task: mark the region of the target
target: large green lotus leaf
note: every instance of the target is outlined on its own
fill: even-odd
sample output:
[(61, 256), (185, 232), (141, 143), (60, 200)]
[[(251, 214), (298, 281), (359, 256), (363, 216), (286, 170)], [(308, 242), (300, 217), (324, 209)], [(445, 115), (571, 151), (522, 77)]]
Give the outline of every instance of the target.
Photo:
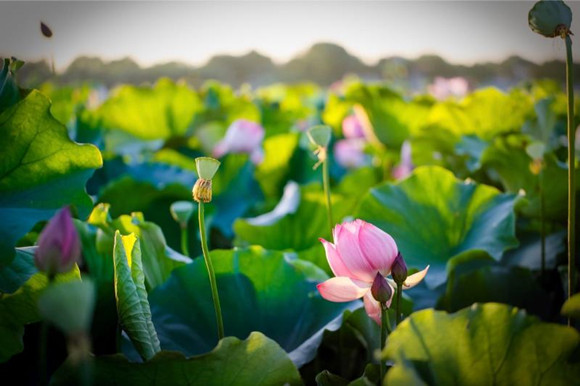
[[(254, 385), (259, 386), (282, 385), (301, 385), (302, 381), (296, 368), (280, 346), (259, 332), (252, 332), (244, 341), (232, 337), (225, 337), (211, 352), (191, 358), (185, 358), (183, 354), (172, 352), (162, 352), (146, 363), (131, 363), (121, 355), (97, 357), (93, 363), (92, 381), (96, 385), (117, 385), (119, 381), (128, 386), (197, 384), (210, 386), (237, 385)], [(67, 362), (52, 376), (52, 385), (78, 385), (82, 377), (79, 369)]]
[(456, 264), (450, 264), (448, 281), (445, 295), (440, 298), (437, 305), (437, 309), (444, 309), (449, 312), (454, 312), (476, 303), (493, 302), (509, 304), (525, 310), (529, 313), (545, 318), (550, 317), (550, 298), (548, 294), (540, 285), (530, 270), (520, 267), (508, 267), (502, 266), (482, 251), (472, 251), (467, 253), (473, 256), (463, 256), (456, 260)]
[(255, 175), (263, 191), (266, 196), (277, 196), (281, 191), (286, 181), (286, 178), (290, 171), (290, 161), (298, 145), (299, 135), (295, 133), (287, 133), (273, 136), (264, 140), (264, 152), (265, 154), (263, 162), (256, 168)]
[(430, 111), (432, 103), (426, 100), (420, 100), (407, 102), (397, 93), (390, 89), (383, 86), (375, 85), (367, 85), (360, 83), (352, 83), (346, 90), (346, 99), (355, 103), (361, 104), (365, 110), (373, 127), (373, 130), (378, 139), (385, 145), (398, 149), (407, 138), (419, 129), (423, 124)]
[[(27, 275), (27, 279), (14, 293), (5, 293), (0, 296), (0, 340), (2, 343), (0, 346), (0, 362), (4, 362), (14, 355), (22, 351), (24, 347), (23, 343), (24, 325), (39, 321), (41, 318), (37, 309), (37, 302), (39, 297), (42, 292), (48, 285), (48, 277), (44, 274), (34, 269), (33, 254), (30, 250), (25, 250), (24, 253), (17, 252), (14, 261), (19, 261), (18, 266), (27, 267), (25, 276), (16, 280), (20, 283)], [(74, 269), (65, 274), (58, 274), (55, 279), (58, 282), (62, 282), (80, 279), (80, 272), (76, 264)], [(35, 270), (34, 274), (30, 275), (30, 270)]]
[(99, 228), (101, 232), (96, 235), (96, 245), (98, 253), (110, 256), (113, 250), (115, 231), (120, 231), (122, 235), (128, 235), (132, 233), (139, 237), (146, 285), (150, 290), (165, 282), (172, 271), (190, 261), (190, 259), (171, 250), (167, 245), (162, 230), (154, 223), (146, 221), (142, 213), (135, 212), (130, 215), (121, 215), (113, 221), (109, 215), (109, 206), (105, 204), (99, 204), (93, 210), (89, 218), (88, 223)]
[[(238, 219), (234, 224), (234, 231), (236, 235), (235, 244), (239, 246), (252, 245), (260, 245), (269, 250), (293, 250), (299, 253), (300, 257), (313, 262), (330, 273), (324, 254), (324, 249), (320, 243), (319, 238), (331, 239), (324, 194), (316, 184), (301, 188), (296, 192), (297, 206), (289, 205), (278, 205), (288, 207), (287, 212), (281, 212), (282, 216), (273, 216), (265, 222), (263, 216), (250, 219)], [(350, 213), (351, 206), (342, 204), (346, 201), (341, 195), (332, 195), (334, 221), (339, 222), (345, 216)]]
[(510, 194), (502, 194), (494, 187), (457, 180), (450, 171), (436, 166), (424, 166), (418, 168), (406, 179), (394, 184), (388, 183), (372, 189), (362, 202), (357, 217), (372, 223), (390, 234), (395, 240), (409, 267), (421, 268), (430, 265), (430, 270), (425, 279), (428, 285), (433, 288), (445, 282), (446, 278), (446, 266), (449, 260), (462, 253), (471, 250), (486, 250), (494, 259), (499, 260), (505, 250), (517, 246), (518, 242), (515, 236), (515, 224), (514, 203), (517, 196)]
[(38, 222), (49, 219), (64, 205), (76, 205), (81, 217), (87, 216), (93, 203), (84, 188), (87, 180), (102, 163), (101, 155), (97, 148), (91, 145), (80, 145), (70, 140), (65, 127), (53, 118), (49, 112), (50, 102), (45, 96), (33, 90), (27, 97), (3, 112), (0, 116), (0, 141), (3, 145), (0, 166), (0, 216), (3, 220), (0, 225), (0, 267), (7, 264), (13, 259), (15, 243)]
[(431, 310), (416, 312), (407, 319), (390, 335), (382, 357), (395, 363), (387, 374), (386, 381), (389, 385), (408, 385), (409, 380), (415, 380), (410, 384), (419, 384), (418, 380), (430, 385), (448, 385), (452, 384), (471, 385), (569, 385), (577, 383), (580, 372), (580, 363), (572, 358), (572, 354), (579, 349), (580, 335), (573, 328), (541, 322), (537, 319), (514, 307), (495, 303), (477, 304), (453, 314)]
[(484, 139), (489, 140), (498, 134), (513, 131), (519, 131), (525, 122), (533, 113), (533, 104), (530, 96), (519, 90), (514, 90), (509, 93), (504, 93), (498, 89), (494, 88), (486, 88), (474, 92), (468, 95), (461, 103), (464, 108), (467, 115), (473, 123), (474, 132), (463, 132), (463, 134), (475, 134)]
[(562, 314), (569, 317), (577, 319), (580, 319), (580, 294), (576, 294), (567, 300), (563, 305), (561, 311)]
[(34, 254), (36, 247), (25, 247), (23, 248), (16, 248), (15, 252), (15, 256), (11, 263), (3, 268), (0, 269), (0, 292), (5, 293), (13, 293), (17, 290), (33, 275), (37, 272), (37, 269), (34, 262)]
[[(210, 253), (215, 270), (226, 336), (244, 337), (252, 331), (260, 331), (277, 342), (288, 352), (297, 351), (291, 355), (295, 363), (303, 363), (311, 359), (316, 348), (315, 344), (307, 344), (309, 349), (296, 350), (309, 339), (320, 333), (322, 328), (339, 316), (353, 303), (333, 303), (322, 299), (315, 286), (319, 282), (329, 277), (313, 264), (290, 257), (281, 252), (268, 251), (255, 246), (250, 248), (229, 250), (215, 250)], [(168, 281), (150, 294), (149, 298), (155, 326), (163, 349), (180, 351), (189, 356), (209, 351), (217, 342), (217, 329), (208, 276), (203, 258), (197, 258), (191, 263), (174, 271)]]
[[(492, 145), (483, 152), (481, 162), (484, 168), (495, 171), (506, 190), (513, 193), (523, 190), (529, 203), (523, 210), (526, 215), (536, 218), (540, 217), (540, 177), (532, 172), (532, 158), (525, 152), (526, 139), (522, 136), (511, 136), (506, 138), (497, 138)], [(567, 168), (558, 161), (553, 154), (546, 154), (544, 161), (543, 178), (542, 189), (543, 187), (545, 219), (549, 221), (565, 221), (567, 214)], [(577, 170), (576, 176), (580, 176), (580, 170)]]
[(138, 138), (146, 140), (161, 139), (166, 139), (176, 136), (182, 136), (186, 135), (196, 113), (202, 108), (198, 95), (186, 85), (175, 83), (168, 79), (160, 79), (154, 87), (142, 87), (127, 85), (122, 86), (98, 109), (98, 113), (102, 120), (103, 127), (107, 129), (124, 131)]
[(85, 105), (90, 96), (92, 91), (94, 92), (88, 82), (79, 86), (58, 86), (50, 81), (41, 85), (39, 89), (41, 92), (49, 97), (52, 103), (51, 110), (52, 115), (61, 123), (67, 125), (75, 116), (76, 112)]
[(244, 119), (260, 123), (261, 119), (260, 109), (252, 102), (251, 97), (248, 93), (243, 93), (239, 95), (228, 85), (212, 80), (205, 82), (199, 93), (203, 100), (203, 109), (196, 118), (196, 124), (201, 124), (216, 121), (223, 122), (227, 127), (234, 121), (238, 119)]

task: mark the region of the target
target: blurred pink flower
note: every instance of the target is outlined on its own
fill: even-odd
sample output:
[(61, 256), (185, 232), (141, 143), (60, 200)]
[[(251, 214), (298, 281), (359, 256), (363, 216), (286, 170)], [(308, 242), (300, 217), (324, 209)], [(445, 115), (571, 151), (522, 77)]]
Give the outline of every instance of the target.
[(363, 152), (366, 144), (366, 141), (360, 138), (352, 138), (350, 139), (345, 139), (337, 141), (334, 146), (334, 158), (338, 164), (346, 168), (357, 168), (365, 165), (369, 163), (369, 156)]
[(363, 127), (361, 123), (356, 115), (349, 115), (343, 120), (342, 125), (342, 129), (344, 137), (348, 139), (353, 138), (364, 138), (365, 136)]
[(250, 155), (251, 160), (254, 164), (258, 164), (262, 162), (264, 156), (262, 147), (262, 143), (265, 133), (264, 128), (257, 123), (242, 119), (240, 119), (233, 122), (229, 127), (224, 138), (217, 144), (213, 150), (213, 157), (219, 158), (229, 153), (246, 153)]
[(411, 158), (411, 145), (409, 141), (404, 141), (404, 142), (401, 148), (401, 160), (399, 164), (393, 168), (392, 175), (396, 180), (399, 180), (407, 177), (412, 171), (414, 167)]
[(79, 262), (81, 250), (79, 237), (75, 227), (68, 207), (64, 207), (52, 217), (39, 236), (38, 243), (34, 258), (38, 269), (51, 275), (70, 271), (73, 267), (75, 263)]
[[(320, 238), (325, 250), (327, 259), (331, 269), (336, 277), (327, 280), (317, 285), (318, 290), (324, 299), (335, 302), (345, 302), (363, 298), (366, 313), (379, 324), (381, 311), (379, 302), (372, 297), (371, 287), (378, 272), (385, 277), (391, 273), (392, 266), (399, 253), (397, 246), (393, 238), (388, 234), (371, 224), (358, 219), (354, 221), (336, 225), (333, 231), (334, 244)], [(403, 289), (411, 288), (418, 284), (426, 276), (429, 266), (423, 270), (407, 277), (403, 285)], [(392, 298), (386, 304), (390, 306)], [(389, 283), (392, 290), (393, 284)]]
[(446, 78), (440, 77), (436, 77), (431, 85), (428, 86), (429, 93), (439, 100), (443, 100), (451, 96), (462, 97), (466, 95), (469, 90), (469, 83), (465, 78), (461, 77)]

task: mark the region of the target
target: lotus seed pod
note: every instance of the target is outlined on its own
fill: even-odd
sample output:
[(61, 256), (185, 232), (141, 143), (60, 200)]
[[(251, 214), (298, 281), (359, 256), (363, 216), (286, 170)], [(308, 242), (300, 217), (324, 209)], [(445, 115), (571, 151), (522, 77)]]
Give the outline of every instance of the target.
[(193, 195), (193, 199), (197, 202), (209, 203), (212, 199), (212, 181), (203, 179), (204, 178), (199, 178), (196, 182), (194, 186), (192, 191)]
[(570, 29), (572, 20), (572, 13), (569, 7), (561, 0), (542, 0), (537, 2), (530, 11), (528, 17), (529, 26), (533, 31), (546, 37), (552, 37), (561, 36), (562, 38), (571, 33)]
[(211, 180), (217, 171), (220, 165), (219, 161), (213, 158), (209, 157), (199, 157), (195, 159), (197, 171), (199, 178), (206, 180)]
[(172, 203), (170, 207), (170, 211), (172, 216), (175, 221), (179, 223), (183, 227), (187, 224), (194, 210), (194, 206), (192, 202), (188, 201), (177, 201)]
[(378, 271), (377, 273), (371, 287), (371, 293), (373, 297), (377, 301), (382, 304), (386, 304), (391, 298), (393, 294), (393, 291), (391, 287), (388, 283), (386, 279)]
[(45, 319), (56, 325), (60, 329), (68, 336), (82, 332), (86, 332), (90, 330), (91, 323), (95, 302), (95, 288), (92, 282), (85, 278), (83, 281), (75, 281), (63, 283), (57, 283), (48, 287), (42, 294), (38, 301), (38, 307), (40, 315)]
[(331, 127), (323, 125), (319, 125), (313, 127), (309, 129), (307, 133), (310, 140), (314, 145), (321, 147), (326, 148), (330, 142), (331, 136)]

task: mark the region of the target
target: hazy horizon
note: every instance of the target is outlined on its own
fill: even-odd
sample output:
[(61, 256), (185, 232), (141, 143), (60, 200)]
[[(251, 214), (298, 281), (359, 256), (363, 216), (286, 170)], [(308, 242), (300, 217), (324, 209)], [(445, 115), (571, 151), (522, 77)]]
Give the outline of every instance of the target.
[[(25, 2), (0, 2), (0, 55), (18, 57), (26, 61), (49, 60), (53, 55), (58, 70), (63, 70), (76, 58), (82, 56), (98, 57), (106, 61), (130, 58), (143, 67), (170, 62), (180, 62), (194, 66), (202, 66), (212, 57), (218, 55), (240, 56), (255, 51), (270, 58), (277, 64), (282, 64), (306, 51), (315, 43), (327, 42), (339, 45), (368, 65), (372, 65), (382, 58), (396, 56), (413, 59), (423, 55), (438, 55), (450, 63), (468, 65), (484, 62), (500, 62), (515, 55), (536, 63), (565, 58), (565, 49), (561, 39), (546, 39), (530, 31), (527, 22), (527, 13), (534, 3), (530, 1), (491, 2), (487, 1), (410, 1), (338, 2), (334, 1), (270, 2), (251, 1), (139, 2)], [(42, 19), (55, 33), (50, 40), (41, 36), (39, 25)], [(574, 12), (580, 13), (580, 2), (567, 2)], [(571, 31), (579, 31), (578, 22), (574, 19)], [(573, 48), (577, 58), (579, 50), (576, 43)]]

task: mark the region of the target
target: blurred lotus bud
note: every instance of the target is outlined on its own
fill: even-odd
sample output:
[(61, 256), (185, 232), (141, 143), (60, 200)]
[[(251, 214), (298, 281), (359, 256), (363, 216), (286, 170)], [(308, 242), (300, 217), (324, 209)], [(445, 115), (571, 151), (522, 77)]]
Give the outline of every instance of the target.
[(170, 207), (170, 211), (173, 218), (176, 222), (180, 224), (181, 227), (186, 227), (189, 220), (194, 210), (194, 206), (192, 202), (188, 201), (177, 201), (172, 203)]
[(413, 164), (411, 158), (411, 145), (409, 141), (404, 141), (404, 142), (401, 148), (401, 160), (399, 164), (393, 168), (392, 174), (394, 179), (399, 180), (405, 178), (412, 172), (413, 168)]
[(572, 20), (572, 13), (569, 7), (561, 0), (551, 0), (549, 1), (543, 0), (538, 2), (537, 2), (529, 12), (528, 17), (528, 22), (530, 27), (533, 31), (546, 37), (552, 37), (561, 36), (562, 38), (571, 33), (570, 29)]
[(72, 269), (75, 263), (79, 262), (81, 250), (80, 240), (72, 219), (69, 208), (65, 207), (56, 213), (43, 230), (38, 239), (38, 247), (35, 253), (35, 264), (40, 271), (46, 272), (49, 276), (53, 276), (58, 273), (68, 272)]
[(364, 129), (361, 123), (356, 115), (350, 115), (345, 118), (342, 123), (342, 130), (344, 137), (348, 139), (353, 138), (364, 138), (365, 136)]
[(408, 276), (406, 264), (400, 252), (399, 252), (394, 261), (391, 270), (391, 274), (395, 282), (399, 285), (403, 285)]
[(387, 305), (393, 295), (393, 291), (391, 287), (388, 283), (386, 279), (378, 271), (377, 273), (371, 287), (371, 293), (374, 299), (383, 305)]
[(364, 152), (366, 141), (360, 138), (354, 138), (352, 139), (346, 139), (337, 141), (334, 147), (334, 158), (338, 164), (345, 168), (356, 168), (370, 164), (370, 156)]
[(465, 78), (459, 77), (450, 78), (436, 77), (431, 85), (428, 86), (429, 93), (439, 100), (443, 100), (448, 98), (452, 96), (460, 98), (465, 96), (469, 90), (469, 83)]
[(263, 158), (262, 142), (265, 134), (264, 128), (257, 123), (242, 119), (240, 119), (233, 122), (229, 127), (224, 138), (217, 144), (213, 150), (213, 156), (219, 158), (229, 153), (245, 153), (250, 155), (250, 159), (254, 164), (258, 164), (262, 162)]
[(41, 20), (40, 26), (41, 32), (43, 36), (47, 38), (51, 38), (53, 34), (51, 29), (43, 22)]

